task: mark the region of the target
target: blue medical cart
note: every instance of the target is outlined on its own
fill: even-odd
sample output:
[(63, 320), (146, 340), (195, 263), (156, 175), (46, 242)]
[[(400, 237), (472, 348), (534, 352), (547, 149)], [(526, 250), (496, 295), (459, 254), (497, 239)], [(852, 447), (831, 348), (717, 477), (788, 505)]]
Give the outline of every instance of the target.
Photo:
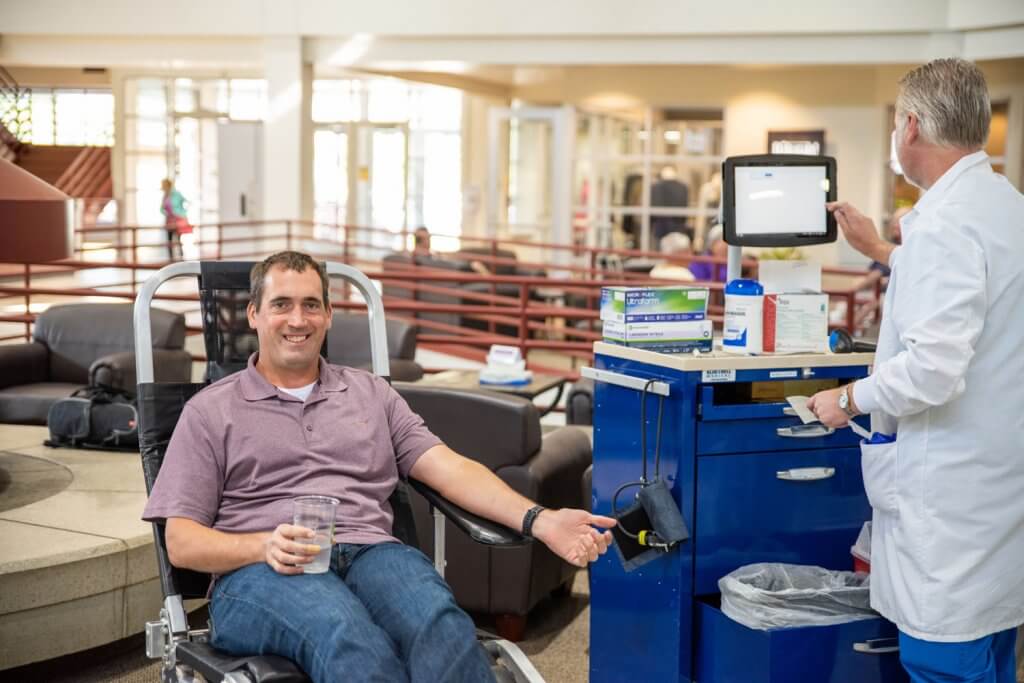
[[(638, 479), (641, 471), (640, 390), (648, 388), (646, 416), (648, 472), (652, 473), (659, 394), (665, 397), (659, 467), (682, 511), (691, 536), (677, 548), (628, 573), (616, 552), (611, 550), (591, 566), (590, 683), (725, 683), (887, 683), (907, 680), (898, 662), (895, 626), (880, 617), (831, 626), (755, 631), (730, 619), (721, 612), (718, 579), (743, 565), (759, 562), (811, 564), (833, 569), (852, 570), (851, 546), (871, 512), (863, 486), (857, 437), (848, 429), (830, 430), (821, 425), (803, 425), (783, 400), (763, 400), (758, 392), (776, 387), (765, 382), (826, 379), (842, 384), (868, 375), (871, 353), (740, 357), (715, 353), (698, 356), (660, 354), (599, 342), (595, 344), (595, 367), (584, 372), (595, 379), (593, 499), (595, 513), (611, 515), (611, 496), (621, 484)], [(636, 488), (621, 493), (618, 508), (633, 501)]]

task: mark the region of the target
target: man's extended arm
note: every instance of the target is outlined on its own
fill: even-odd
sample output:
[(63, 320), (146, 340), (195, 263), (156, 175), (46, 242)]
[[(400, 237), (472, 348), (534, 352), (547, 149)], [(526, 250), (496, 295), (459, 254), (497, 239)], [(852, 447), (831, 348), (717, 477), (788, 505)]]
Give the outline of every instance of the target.
[(318, 546), (299, 543), (295, 539), (312, 538), (313, 532), (305, 528), (284, 524), (278, 526), (273, 532), (229, 533), (212, 529), (188, 518), (172, 517), (166, 522), (166, 539), (169, 557), (172, 564), (177, 567), (217, 574), (224, 574), (244, 566), (266, 561), (276, 571), (283, 574), (302, 574), (302, 565), (312, 561), (319, 550)]
[[(518, 531), (525, 515), (534, 503), (513, 490), (483, 465), (460, 455), (442, 444), (431, 448), (418, 459), (410, 471), (410, 476), (429, 485), (446, 498), (469, 511)], [(611, 532), (600, 532), (592, 527), (611, 528), (616, 521), (606, 517), (592, 515), (582, 510), (561, 509), (543, 511), (533, 524), (533, 535), (566, 561), (579, 566), (584, 566), (604, 553), (611, 541)]]

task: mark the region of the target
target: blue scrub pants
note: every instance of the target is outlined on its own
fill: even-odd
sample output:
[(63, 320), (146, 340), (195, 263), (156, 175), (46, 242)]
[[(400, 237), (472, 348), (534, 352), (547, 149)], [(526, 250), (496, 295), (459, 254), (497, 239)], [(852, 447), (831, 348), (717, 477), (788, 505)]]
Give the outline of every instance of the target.
[(1017, 629), (1013, 628), (968, 642), (934, 642), (921, 640), (899, 632), (900, 661), (910, 676), (911, 683), (1016, 683), (1015, 643)]

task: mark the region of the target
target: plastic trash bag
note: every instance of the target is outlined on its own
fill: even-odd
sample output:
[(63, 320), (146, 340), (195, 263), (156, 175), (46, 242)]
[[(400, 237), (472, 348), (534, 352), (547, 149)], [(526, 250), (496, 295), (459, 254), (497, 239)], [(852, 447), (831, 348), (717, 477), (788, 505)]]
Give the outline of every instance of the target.
[(869, 575), (845, 571), (828, 570), (820, 567), (774, 563), (759, 563), (742, 567), (720, 579), (721, 607), (724, 614), (734, 620), (753, 629), (764, 630), (786, 627), (829, 625), (877, 617), (869, 603)]

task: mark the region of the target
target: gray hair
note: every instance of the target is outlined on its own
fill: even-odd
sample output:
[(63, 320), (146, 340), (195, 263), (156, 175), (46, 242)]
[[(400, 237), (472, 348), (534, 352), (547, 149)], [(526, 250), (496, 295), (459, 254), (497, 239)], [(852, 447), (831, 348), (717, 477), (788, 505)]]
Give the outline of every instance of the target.
[(926, 141), (942, 146), (963, 148), (975, 150), (984, 147), (988, 137), (991, 118), (991, 106), (985, 76), (973, 62), (957, 58), (934, 60), (907, 73), (900, 81), (900, 91), (895, 105), (898, 115), (912, 113), (917, 117), (922, 135)]

